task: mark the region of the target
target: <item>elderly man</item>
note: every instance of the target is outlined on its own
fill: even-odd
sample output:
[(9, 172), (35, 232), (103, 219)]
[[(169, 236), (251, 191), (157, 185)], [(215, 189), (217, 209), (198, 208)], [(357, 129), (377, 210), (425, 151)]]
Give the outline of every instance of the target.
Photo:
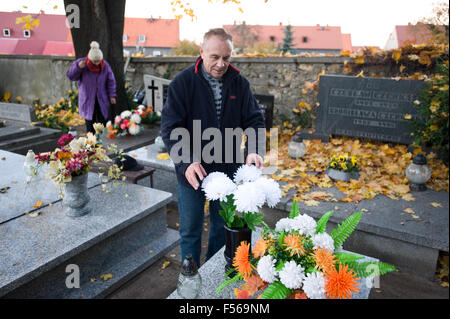
[[(195, 64), (179, 73), (169, 85), (167, 100), (162, 111), (161, 132), (163, 140), (173, 159), (172, 148), (181, 139), (171, 139), (171, 134), (174, 129), (184, 128), (189, 134), (189, 154), (183, 154), (190, 160), (182, 161), (174, 161), (178, 180), (178, 204), (180, 216), (180, 228), (182, 261), (188, 253), (192, 254), (196, 263), (200, 265), (202, 225), (203, 225), (205, 196), (201, 188), (201, 182), (206, 175), (215, 171), (223, 172), (231, 178), (238, 167), (243, 164), (236, 159), (240, 156), (236, 152), (241, 142), (237, 137), (231, 143), (224, 138), (228, 129), (252, 129), (265, 128), (263, 115), (250, 89), (249, 83), (230, 62), (232, 48), (232, 37), (221, 28), (208, 31), (204, 36), (199, 57)], [(224, 222), (219, 213), (220, 205), (218, 201), (212, 201), (210, 205), (210, 233), (206, 260), (213, 256), (225, 243)], [(214, 160), (204, 158), (204, 149), (209, 141), (203, 140), (204, 131), (212, 128), (219, 132), (220, 139), (213, 144), (220, 149), (214, 149)], [(245, 157), (245, 164), (263, 167), (263, 159), (258, 153), (264, 151), (257, 147)], [(195, 130), (199, 123), (202, 134), (196, 134)], [(202, 146), (196, 150), (195, 143)], [(233, 158), (230, 162), (230, 152)]]

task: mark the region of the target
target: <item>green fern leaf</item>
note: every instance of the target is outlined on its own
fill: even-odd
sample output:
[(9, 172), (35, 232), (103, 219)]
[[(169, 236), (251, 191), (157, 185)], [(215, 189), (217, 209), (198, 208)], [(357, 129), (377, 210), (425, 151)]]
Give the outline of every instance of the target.
[(358, 212), (350, 216), (345, 220), (344, 220), (342, 224), (338, 225), (337, 229), (332, 230), (329, 235), (333, 238), (334, 242), (335, 249), (336, 249), (342, 245), (344, 241), (348, 238), (355, 229), (359, 222), (362, 216), (362, 212)]
[(322, 216), (317, 223), (316, 231), (316, 235), (317, 234), (325, 232), (327, 223), (330, 217), (334, 212), (335, 211), (329, 211)]
[(217, 294), (221, 292), (225, 287), (234, 282), (236, 282), (243, 279), (242, 275), (237, 274), (232, 278), (222, 283), (216, 290), (216, 292)]
[(289, 289), (285, 286), (280, 281), (276, 281), (268, 286), (264, 291), (262, 295), (261, 294), (261, 299), (284, 299), (288, 297), (291, 293), (291, 290)]
[(356, 273), (357, 273), (360, 278), (365, 278), (384, 275), (385, 274), (393, 271), (397, 271), (395, 267), (389, 264), (381, 262), (362, 262), (355, 261), (351, 262), (345, 262), (344, 264), (346, 265)]
[(354, 262), (360, 259), (364, 258), (364, 256), (359, 255), (351, 253), (345, 252), (336, 252), (333, 254), (335, 254), (340, 262), (344, 264)]
[(292, 219), (300, 215), (300, 210), (299, 212), (298, 204), (296, 200), (294, 200), (292, 204), (289, 216), (290, 219)]

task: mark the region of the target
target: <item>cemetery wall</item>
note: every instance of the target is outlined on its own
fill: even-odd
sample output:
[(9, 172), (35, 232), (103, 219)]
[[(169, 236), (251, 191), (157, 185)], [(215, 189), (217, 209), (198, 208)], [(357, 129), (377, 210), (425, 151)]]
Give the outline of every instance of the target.
[[(279, 124), (279, 115), (283, 114), (292, 118), (292, 108), (302, 101), (314, 106), (317, 102), (316, 92), (309, 91), (305, 96), (301, 91), (306, 81), (313, 82), (317, 79), (319, 73), (323, 71), (327, 74), (344, 74), (344, 62), (352, 59), (348, 57), (235, 57), (232, 64), (240, 70), (242, 74), (248, 78), (255, 94), (269, 94), (275, 96), (274, 122)], [(21, 96), (24, 103), (31, 103), (34, 98), (39, 97), (42, 103), (52, 104), (57, 102), (67, 91), (76, 89), (76, 83), (68, 80), (66, 76), (66, 71), (74, 60), (74, 57), (48, 56), (0, 55), (0, 95), (10, 91), (13, 103), (16, 96)], [(126, 76), (134, 88), (143, 87), (143, 73), (171, 79), (181, 70), (193, 64), (195, 57), (150, 57), (148, 58), (132, 58), (130, 62)], [(389, 65), (364, 65), (364, 74), (378, 73), (382, 77), (392, 76)]]

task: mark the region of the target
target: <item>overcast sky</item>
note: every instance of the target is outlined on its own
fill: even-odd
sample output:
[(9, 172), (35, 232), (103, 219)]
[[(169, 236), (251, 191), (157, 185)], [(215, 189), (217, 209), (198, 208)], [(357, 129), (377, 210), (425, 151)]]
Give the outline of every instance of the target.
[[(290, 0), (269, 0), (267, 4), (262, 0), (241, 0), (241, 5), (227, 4), (216, 4), (214, 0), (209, 5), (208, 0), (188, 0), (198, 18), (193, 23), (187, 15), (180, 21), (180, 38), (192, 40), (199, 42), (204, 32), (211, 28), (244, 21), (248, 24), (278, 25), (279, 23), (303, 26), (327, 25), (332, 26), (340, 26), (343, 33), (351, 33), (353, 46), (378, 46), (383, 48), (395, 25), (404, 25), (417, 22), (420, 18), (431, 16), (433, 5), (442, 1), (434, 0)], [(126, 0), (126, 17), (159, 18), (173, 18), (175, 14), (171, 11), (170, 0)], [(47, 13), (64, 14), (63, 0), (0, 0), (0, 11), (12, 11), (19, 10), (36, 13), (43, 9)], [(238, 10), (239, 6), (243, 9), (243, 14)], [(24, 4), (29, 8), (23, 8)], [(57, 5), (57, 9), (52, 8)]]

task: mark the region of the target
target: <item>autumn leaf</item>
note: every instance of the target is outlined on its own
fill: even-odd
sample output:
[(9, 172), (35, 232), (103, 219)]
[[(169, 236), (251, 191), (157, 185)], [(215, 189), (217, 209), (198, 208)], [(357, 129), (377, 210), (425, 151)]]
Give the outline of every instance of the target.
[(414, 214), (415, 213), (411, 208), (407, 208), (403, 210), (405, 212), (409, 214)]
[(435, 202), (430, 202), (430, 205), (436, 208), (438, 207), (442, 207), (443, 206), (439, 203)]
[(315, 200), (308, 200), (303, 203), (307, 206), (314, 207), (319, 206), (320, 202)]
[(169, 266), (171, 262), (167, 260), (165, 261), (164, 261), (161, 267), (161, 270), (163, 270)]
[(402, 196), (402, 199), (406, 201), (414, 201), (416, 200), (414, 196), (410, 193), (407, 194)]
[(110, 273), (106, 274), (104, 274), (100, 276), (101, 279), (105, 281), (107, 281), (115, 277), (114, 276), (114, 275)]
[(391, 50), (393, 51), (392, 56), (392, 57), (397, 63), (400, 60), (402, 51), (400, 50), (402, 49), (397, 49), (399, 50)]
[(34, 206), (32, 207), (36, 209), (42, 206), (43, 204), (44, 203), (40, 200), (39, 200), (35, 203), (37, 204), (32, 205)]
[(354, 58), (354, 63), (358, 65), (363, 64), (365, 63), (365, 59), (364, 55), (360, 55), (362, 56), (358, 56)]
[(157, 155), (157, 159), (163, 160), (167, 160), (170, 159), (170, 155), (167, 153), (162, 153)]

